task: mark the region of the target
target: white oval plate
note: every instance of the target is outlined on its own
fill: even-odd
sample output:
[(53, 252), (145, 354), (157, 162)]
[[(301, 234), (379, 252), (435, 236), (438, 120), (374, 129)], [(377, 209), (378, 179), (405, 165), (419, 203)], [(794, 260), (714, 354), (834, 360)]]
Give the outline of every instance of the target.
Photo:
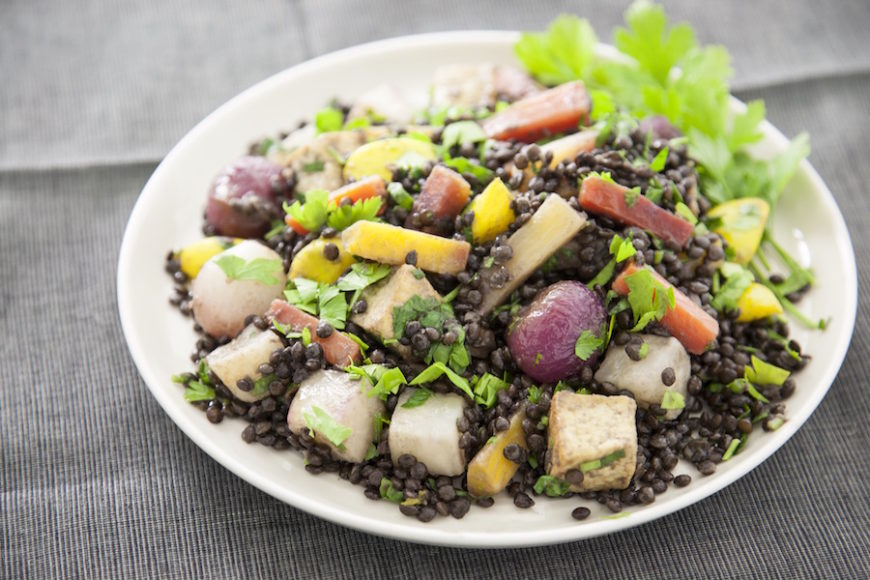
[[(400, 514), (393, 504), (366, 500), (360, 488), (327, 474), (314, 477), (304, 471), (301, 455), (244, 443), (239, 435), (245, 423), (231, 419), (215, 426), (183, 399), (181, 389), (170, 381), (170, 375), (190, 369), (189, 355), (196, 339), (191, 322), (167, 304), (173, 283), (162, 271), (166, 252), (198, 238), (207, 189), (212, 178), (222, 166), (245, 153), (248, 143), (310, 117), (333, 96), (348, 100), (381, 82), (393, 82), (424, 94), (437, 65), (467, 61), (514, 63), (512, 48), (518, 34), (511, 32), (465, 32), (431, 34), (393, 39), (359, 46), (314, 59), (275, 75), (240, 94), (203, 120), (174, 147), (147, 182), (134, 208), (123, 239), (118, 266), (118, 299), (121, 320), (130, 352), (149, 389), (172, 419), (196, 444), (231, 471), (272, 496), (327, 520), (363, 531), (413, 542), (466, 547), (507, 547), (557, 543), (609, 533), (659, 518), (709, 496), (753, 469), (787, 441), (815, 409), (834, 380), (849, 345), (856, 311), (857, 283), (854, 255), (845, 223), (829, 190), (807, 161), (802, 164), (776, 211), (775, 231), (780, 242), (815, 269), (819, 283), (800, 305), (811, 316), (833, 317), (825, 332), (809, 332), (793, 324), (793, 334), (814, 358), (799, 376), (797, 393), (788, 401), (788, 422), (775, 433), (755, 433), (745, 450), (705, 479), (688, 467), (694, 484), (682, 489), (672, 488), (652, 505), (631, 509), (628, 517), (609, 519), (595, 505), (592, 517), (579, 524), (568, 515), (578, 501), (539, 499), (533, 508), (519, 511), (505, 495), (490, 509), (473, 509), (464, 519), (440, 518), (426, 525)], [(785, 148), (786, 138), (768, 123), (758, 153), (770, 154)], [(614, 51), (602, 45), (601, 52), (612, 55)]]

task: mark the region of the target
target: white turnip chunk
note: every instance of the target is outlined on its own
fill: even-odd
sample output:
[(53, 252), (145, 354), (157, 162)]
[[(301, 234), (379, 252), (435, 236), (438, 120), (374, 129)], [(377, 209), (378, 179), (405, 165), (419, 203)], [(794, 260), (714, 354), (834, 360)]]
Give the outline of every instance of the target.
[(397, 463), (399, 457), (406, 453), (412, 455), (421, 463), (425, 464), (430, 474), (452, 476), (461, 475), (465, 471), (466, 459), (464, 451), (459, 444), (461, 434), (456, 424), (457, 420), (462, 417), (466, 402), (460, 395), (434, 393), (421, 405), (412, 408), (402, 407), (418, 389), (406, 389), (400, 397), (392, 416), (389, 432), (389, 445), (393, 462)]
[(239, 380), (247, 377), (254, 383), (263, 376), (258, 370), (259, 365), (268, 361), (272, 352), (283, 347), (283, 343), (277, 335), (269, 330), (263, 331), (250, 324), (235, 339), (211, 352), (205, 359), (209, 367), (236, 397), (242, 401), (253, 402), (263, 398), (269, 394), (267, 388), (254, 389), (246, 391), (239, 388), (237, 384)]

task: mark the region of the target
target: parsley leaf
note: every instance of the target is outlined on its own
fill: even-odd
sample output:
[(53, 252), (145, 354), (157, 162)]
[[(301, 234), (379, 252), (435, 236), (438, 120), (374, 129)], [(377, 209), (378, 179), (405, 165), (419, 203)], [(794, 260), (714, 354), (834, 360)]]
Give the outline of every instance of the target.
[(347, 205), (336, 205), (332, 202), (329, 206), (327, 221), (328, 225), (333, 228), (340, 231), (359, 221), (375, 221), (382, 204), (382, 198), (379, 196), (375, 196)]
[(391, 182), (387, 188), (388, 193), (391, 197), (396, 205), (404, 209), (409, 210), (413, 207), (414, 199), (404, 188), (401, 183), (395, 182)]
[(605, 340), (603, 331), (597, 335), (588, 330), (583, 330), (575, 342), (574, 353), (580, 360), (587, 361), (597, 351), (603, 346)]
[(593, 289), (597, 286), (603, 286), (608, 283), (613, 276), (616, 264), (616, 259), (611, 259), (599, 272), (594, 278), (587, 283), (587, 288)]
[(415, 391), (402, 406), (402, 408), (415, 408), (421, 406), (434, 394), (428, 389), (421, 387)]
[(669, 148), (665, 147), (659, 151), (650, 163), (650, 169), (657, 172), (661, 172), (665, 167), (665, 166), (669, 152)]
[(744, 371), (744, 377), (748, 380), (757, 385), (774, 385), (781, 386), (789, 376), (791, 372), (766, 362), (753, 355), (751, 358), (751, 366), (745, 366)]
[(625, 238), (625, 239), (618, 235), (614, 235), (609, 248), (610, 254), (614, 256), (617, 263), (619, 263), (635, 255), (636, 254), (636, 250), (630, 238)]
[(451, 383), (452, 383), (467, 395), (470, 399), (474, 400), (474, 394), (469, 385), (467, 380), (456, 373), (443, 363), (439, 362), (435, 362), (419, 373), (409, 384), (412, 385), (418, 385), (426, 383), (430, 383), (445, 375)]
[(455, 145), (461, 146), (485, 141), (487, 137), (480, 125), (473, 121), (458, 121), (445, 126), (442, 132), (442, 145), (445, 149), (449, 149)]
[(185, 401), (190, 402), (194, 402), (212, 400), (215, 398), (215, 392), (213, 388), (204, 384), (199, 381), (193, 380), (186, 384), (184, 394)]
[(672, 410), (683, 409), (685, 406), (685, 401), (683, 396), (679, 392), (669, 389), (664, 391), (664, 395), (660, 405), (663, 410)]
[(309, 434), (313, 437), (315, 432), (319, 433), (323, 436), (338, 449), (342, 449), (344, 441), (352, 434), (352, 430), (336, 421), (325, 411), (316, 405), (311, 407), (311, 412), (305, 412), (303, 416), (305, 423), (309, 430)]
[(317, 112), (315, 115), (315, 125), (318, 133), (337, 131), (341, 130), (344, 122), (344, 116), (341, 111), (333, 107), (325, 107)]
[(528, 388), (528, 398), (529, 402), (534, 404), (539, 402), (542, 395), (542, 390), (537, 386), (534, 385)]
[(283, 274), (283, 266), (280, 259), (255, 258), (249, 261), (234, 255), (224, 255), (218, 257), (215, 262), (225, 274), (228, 279), (240, 281), (255, 281), (267, 285), (274, 285), (280, 282), (279, 275)]
[(464, 157), (455, 157), (444, 160), (445, 165), (455, 170), (461, 174), (469, 173), (476, 179), (482, 183), (487, 183), (493, 179), (495, 175), (494, 171), (482, 165), (477, 164)]
[(314, 189), (304, 193), (304, 203), (297, 200), (291, 205), (284, 203), (283, 207), (284, 211), (295, 219), (301, 226), (309, 231), (315, 231), (325, 224), (328, 216), (329, 196), (329, 192), (323, 189)]
[(644, 268), (633, 273), (625, 278), (629, 291), (627, 298), (633, 312), (635, 325), (630, 332), (636, 332), (644, 328), (654, 320), (661, 320), (668, 310), (674, 308), (675, 304), (674, 291), (672, 287), (666, 287), (654, 277), (648, 269)]
[(348, 306), (345, 295), (340, 291), (340, 287), (330, 285), (298, 277), (291, 281), (284, 293), (286, 298), (289, 303), (304, 311), (330, 323), (334, 327), (340, 330), (345, 328)]
[(380, 398), (385, 401), (390, 394), (397, 394), (400, 386), (407, 383), (406, 379), (399, 368), (393, 368), (391, 369), (385, 369), (379, 376), (375, 385), (368, 393), (369, 397), (376, 395)]
[(597, 38), (589, 22), (573, 16), (562, 15), (553, 21), (546, 33), (524, 33), (514, 47), (516, 55), (528, 71), (544, 83), (550, 85), (556, 85), (588, 76), (590, 69), (594, 64)]
[(585, 473), (605, 467), (625, 457), (625, 449), (620, 449), (616, 451), (598, 459), (582, 463), (580, 467), (581, 472)]
[(560, 497), (565, 495), (570, 489), (571, 484), (567, 482), (550, 475), (543, 475), (538, 478), (533, 489), (538, 494), (544, 494), (550, 497)]
[(302, 168), (305, 173), (316, 173), (320, 172), (324, 169), (325, 165), (323, 161), (319, 159), (312, 160), (314, 161), (303, 164)]
[(727, 277), (724, 284), (721, 284), (710, 304), (719, 312), (732, 311), (736, 310), (738, 301), (745, 291), (755, 280), (754, 275), (736, 263), (725, 262), (720, 268), (720, 272)]
[(384, 476), (381, 480), (379, 488), (379, 492), (382, 498), (397, 504), (402, 502), (404, 495), (402, 491), (397, 490), (393, 487), (392, 480)]
[(498, 392), (509, 387), (507, 382), (489, 373), (484, 373), (474, 385), (475, 401), (487, 409), (491, 408), (496, 404)]

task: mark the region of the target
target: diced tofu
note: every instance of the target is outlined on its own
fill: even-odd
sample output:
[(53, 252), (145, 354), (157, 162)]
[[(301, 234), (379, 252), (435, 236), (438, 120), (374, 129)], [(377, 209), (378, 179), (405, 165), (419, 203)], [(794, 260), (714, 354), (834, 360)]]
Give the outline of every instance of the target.
[(518, 464), (504, 457), (504, 450), (508, 445), (515, 444), (527, 450), (525, 434), (522, 428), (522, 421), (526, 418), (525, 409), (521, 408), (511, 419), (509, 428), (497, 434), (481, 448), (468, 465), (467, 482), (468, 490), (471, 495), (477, 497), (492, 496), (504, 490), (519, 468)]
[[(390, 276), (363, 291), (362, 297), (367, 303), (366, 311), (361, 314), (355, 314), (351, 315), (351, 321), (383, 341), (395, 338), (393, 323), (393, 308), (403, 306), (412, 296), (418, 296), (422, 298), (434, 298), (440, 302), (441, 297), (431, 285), (425, 276), (418, 278), (415, 274), (415, 268), (409, 265), (401, 265)], [(392, 344), (394, 348), (404, 356), (410, 354), (410, 349), (399, 344)]]
[(349, 364), (358, 363), (362, 358), (360, 346), (343, 332), (335, 331), (326, 338), (322, 338), (316, 334), (316, 330), (319, 320), (315, 317), (299, 309), (283, 300), (275, 299), (266, 313), (266, 317), (279, 323), (288, 326), (293, 332), (301, 332), (305, 327), (309, 330), (312, 341), (321, 345), (326, 361), (335, 366), (343, 367)]
[(417, 389), (406, 389), (401, 395), (392, 416), (389, 432), (389, 446), (394, 464), (398, 462), (398, 458), (404, 454), (413, 455), (419, 462), (424, 463), (431, 475), (455, 476), (464, 473), (466, 462), (464, 451), (459, 444), (461, 434), (456, 424), (462, 415), (466, 405), (464, 397), (453, 393), (444, 394), (434, 393), (420, 406), (409, 408), (402, 407)]
[(574, 210), (567, 201), (556, 195), (549, 195), (529, 221), (508, 238), (507, 243), (513, 250), (513, 257), (502, 266), (507, 270), (508, 281), (499, 287), (489, 284), (490, 277), (496, 272), (495, 268), (488, 268), (481, 270), (483, 300), (476, 310), (483, 316), (500, 304), (536, 270), (558, 250), (578, 233), (586, 222), (585, 215)]
[(327, 414), (335, 423), (350, 429), (350, 433), (339, 446), (334, 445), (324, 433), (315, 430), (314, 435), (315, 440), (330, 447), (332, 454), (336, 459), (357, 463), (363, 461), (373, 440), (374, 430), (374, 417), (379, 413), (385, 413), (384, 403), (376, 396), (367, 396), (371, 387), (367, 381), (354, 380), (346, 372), (331, 370), (322, 370), (312, 375), (300, 384), (291, 404), (288, 415), (288, 425), (292, 433), (300, 433), (308, 428), (305, 417), (307, 413), (313, 418), (316, 406)]
[[(627, 355), (623, 346), (612, 344), (608, 350), (604, 360), (595, 375), (595, 380), (600, 383), (607, 382), (611, 383), (621, 390), (627, 390), (633, 393), (638, 404), (644, 408), (662, 403), (666, 391), (673, 391), (685, 398), (687, 394), (687, 385), (691, 372), (691, 363), (689, 355), (678, 340), (672, 337), (665, 337), (653, 335), (643, 335), (644, 343), (648, 345), (647, 355), (639, 361), (634, 361)], [(662, 375), (666, 368), (672, 368), (675, 379), (672, 385), (668, 386), (663, 383)], [(682, 408), (668, 410), (664, 417), (668, 420), (674, 419), (682, 413)]]
[(581, 485), (571, 485), (571, 491), (586, 491), (624, 489), (628, 486), (636, 468), (637, 436), (635, 419), (636, 403), (631, 398), (623, 396), (581, 395), (561, 390), (552, 398), (549, 415), (549, 442), (547, 472), (554, 477), (565, 480), (568, 472), (577, 469), (584, 475)]
[(342, 241), (349, 252), (357, 256), (387, 264), (398, 265), (404, 264), (407, 254), (413, 251), (417, 251), (417, 265), (420, 269), (436, 273), (455, 275), (464, 270), (471, 247), (467, 242), (455, 240), (387, 224), (369, 221), (358, 221), (342, 232)]
[(244, 391), (238, 388), (237, 382), (246, 377), (255, 382), (263, 376), (258, 369), (259, 365), (268, 362), (271, 354), (284, 346), (280, 338), (273, 332), (268, 330), (263, 331), (250, 324), (237, 337), (230, 342), (215, 349), (205, 359), (208, 366), (232, 393), (237, 398), (246, 402), (253, 402), (263, 398), (268, 394), (268, 390), (259, 390)]

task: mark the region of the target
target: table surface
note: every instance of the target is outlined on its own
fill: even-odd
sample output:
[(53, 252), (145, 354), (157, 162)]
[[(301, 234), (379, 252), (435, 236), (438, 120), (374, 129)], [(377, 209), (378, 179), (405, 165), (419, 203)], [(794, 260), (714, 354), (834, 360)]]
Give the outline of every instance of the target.
[[(118, 318), (115, 291), (116, 260), (125, 222), (146, 179), (171, 146), (201, 118), (234, 94), (271, 74), (316, 55), (374, 39), (434, 30), (539, 28), (561, 11), (587, 16), (606, 41), (628, 3), (558, 0), (478, 2), (264, 0), (256, 4), (217, 0), (97, 1), (6, 0), (0, 4), (0, 290), (0, 574), (4, 578), (93, 577), (433, 577), (796, 577), (870, 577), (870, 504), (866, 492), (870, 461), (870, 399), (865, 381), (870, 369), (870, 299), (862, 292), (852, 347), (829, 394), (799, 433), (763, 465), (715, 496), (655, 522), (605, 537), (552, 547), (498, 551), (445, 549), (376, 538), (322, 521), (271, 498), (225, 470), (188, 440), (151, 397), (127, 353)], [(810, 159), (830, 187), (850, 227), (862, 285), (868, 281), (868, 238), (863, 221), (869, 218), (870, 144), (870, 2), (855, 0), (826, 3), (763, 0), (706, 3), (678, 0), (665, 2), (672, 17), (691, 22), (702, 41), (726, 44), (733, 55), (735, 93), (742, 98), (765, 98), (770, 120), (789, 136), (808, 129), (814, 144)]]

